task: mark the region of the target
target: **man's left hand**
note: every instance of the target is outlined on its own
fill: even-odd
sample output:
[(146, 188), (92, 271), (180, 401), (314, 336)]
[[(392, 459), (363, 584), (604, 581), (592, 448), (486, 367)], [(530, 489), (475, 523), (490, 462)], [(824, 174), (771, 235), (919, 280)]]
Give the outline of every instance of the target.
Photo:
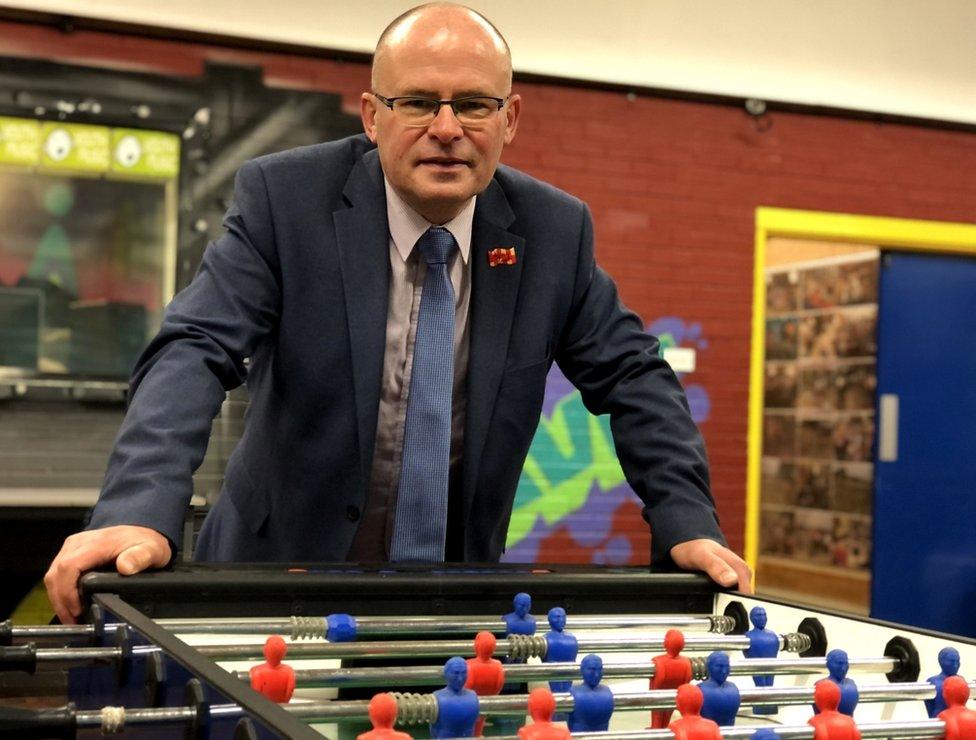
[(747, 594), (753, 593), (752, 584), (752, 573), (747, 563), (734, 552), (713, 540), (707, 539), (696, 539), (680, 543), (671, 548), (670, 553), (672, 559), (677, 566), (686, 570), (701, 570), (717, 583), (725, 587), (732, 587), (738, 584), (738, 590)]

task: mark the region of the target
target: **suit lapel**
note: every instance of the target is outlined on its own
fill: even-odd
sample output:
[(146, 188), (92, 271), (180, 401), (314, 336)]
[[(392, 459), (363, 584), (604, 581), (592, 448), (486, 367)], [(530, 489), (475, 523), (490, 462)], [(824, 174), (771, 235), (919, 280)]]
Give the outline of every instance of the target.
[[(368, 152), (351, 172), (343, 193), (351, 207), (333, 213), (350, 339), (361, 465), (364, 484), (369, 480), (374, 450), (379, 396), (381, 387), (389, 293), (389, 232), (383, 176), (376, 150)], [(468, 519), (478, 478), (479, 464), (504, 367), (518, 293), (525, 240), (506, 229), (516, 219), (501, 188), (494, 179), (477, 200), (472, 235), (472, 294), (470, 308), (470, 340), (467, 413), (464, 444), (463, 482), (464, 522)], [(489, 267), (488, 250), (515, 247), (517, 258), (516, 264)]]
[[(470, 345), (468, 379), (468, 401), (464, 444), (463, 477), (464, 522), (468, 521), (478, 478), (479, 465), (508, 352), (508, 347), (521, 274), (524, 239), (505, 230), (516, 219), (501, 188), (493, 179), (487, 190), (478, 197), (474, 219), (471, 256), (472, 268), (472, 290), (470, 314)], [(516, 264), (491, 267), (488, 260), (489, 249), (515, 247), (517, 259)]]
[(389, 233), (383, 177), (377, 152), (373, 150), (365, 154), (352, 170), (343, 193), (352, 207), (333, 213), (341, 268), (350, 342), (362, 473), (365, 487), (369, 480), (374, 449), (379, 397), (382, 379), (389, 292)]

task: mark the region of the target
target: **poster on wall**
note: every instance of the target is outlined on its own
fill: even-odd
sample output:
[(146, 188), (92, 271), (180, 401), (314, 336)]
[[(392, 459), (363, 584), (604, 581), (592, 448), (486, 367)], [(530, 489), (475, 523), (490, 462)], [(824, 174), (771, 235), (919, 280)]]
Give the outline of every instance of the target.
[(794, 562), (865, 572), (870, 569), (871, 529), (872, 444), (875, 431), (874, 411), (876, 383), (878, 251), (869, 251), (767, 268), (766, 340), (761, 491), (760, 546), (761, 556), (788, 559)]
[(158, 326), (164, 304), (170, 296), (175, 248), (175, 184), (180, 162), (180, 137), (169, 133), (7, 117), (0, 117), (0, 349), (0, 374), (17, 377), (47, 376), (125, 380), (146, 342)]

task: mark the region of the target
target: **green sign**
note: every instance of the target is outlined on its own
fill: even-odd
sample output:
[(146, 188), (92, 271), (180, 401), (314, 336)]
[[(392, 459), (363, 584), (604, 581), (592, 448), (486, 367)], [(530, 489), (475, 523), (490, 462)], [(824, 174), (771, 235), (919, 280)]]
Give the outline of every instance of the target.
[(10, 117), (0, 117), (0, 165), (36, 167), (49, 171), (100, 174), (138, 179), (173, 179), (178, 176), (180, 157), (180, 140), (177, 135), (163, 132), (36, 120)]
[(0, 164), (27, 166), (36, 165), (39, 159), (40, 145), (40, 126), (36, 121), (18, 118), (0, 117)]
[(113, 173), (139, 177), (164, 178), (176, 177), (179, 166), (179, 137), (173, 134), (130, 129), (111, 129), (111, 169)]
[(109, 130), (107, 127), (55, 122), (41, 122), (41, 154), (40, 165), (46, 170), (100, 173), (107, 171), (109, 166)]

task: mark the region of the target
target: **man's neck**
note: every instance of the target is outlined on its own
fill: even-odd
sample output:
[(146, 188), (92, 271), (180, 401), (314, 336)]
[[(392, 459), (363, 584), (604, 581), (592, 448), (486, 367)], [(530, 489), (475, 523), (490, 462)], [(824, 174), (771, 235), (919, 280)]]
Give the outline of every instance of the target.
[(432, 224), (436, 226), (441, 226), (455, 218), (463, 209), (468, 202), (467, 200), (460, 203), (419, 203), (395, 187), (391, 182), (391, 186), (407, 205)]

